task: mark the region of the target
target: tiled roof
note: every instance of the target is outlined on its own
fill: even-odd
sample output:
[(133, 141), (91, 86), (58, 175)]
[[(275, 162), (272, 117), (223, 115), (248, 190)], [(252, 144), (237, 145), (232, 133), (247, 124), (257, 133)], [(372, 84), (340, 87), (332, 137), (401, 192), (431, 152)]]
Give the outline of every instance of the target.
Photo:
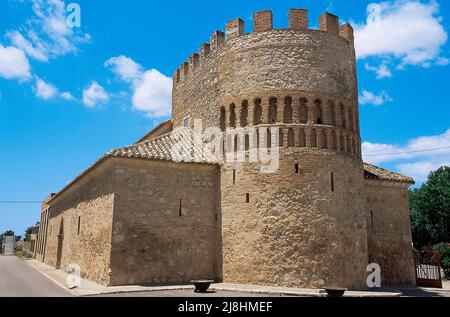
[(365, 163), (364, 164), (364, 175), (366, 179), (384, 180), (389, 181), (408, 183), (413, 184), (415, 183), (414, 179), (397, 173), (395, 173), (379, 167)]
[(178, 129), (170, 133), (139, 143), (113, 150), (104, 155), (56, 194), (52, 194), (46, 202), (49, 202), (59, 196), (82, 178), (108, 159), (113, 157), (139, 159), (171, 161), (179, 163), (183, 162), (188, 163), (213, 164), (219, 163), (216, 157), (212, 154), (210, 150), (206, 151), (201, 149), (205, 149), (204, 144), (198, 144), (193, 137), (193, 132), (189, 129)]
[(172, 120), (168, 120), (164, 122), (163, 122), (148, 133), (144, 136), (139, 139), (135, 144), (137, 143), (141, 143), (142, 142), (161, 135), (171, 132), (173, 129), (173, 124)]
[(120, 148), (107, 153), (106, 155), (111, 157), (134, 158), (160, 160), (178, 162), (189, 162), (209, 164), (214, 164), (218, 163), (218, 159), (209, 151), (205, 150), (205, 144), (202, 142), (195, 142), (194, 133), (189, 129), (179, 129), (170, 133), (139, 143), (129, 146)]

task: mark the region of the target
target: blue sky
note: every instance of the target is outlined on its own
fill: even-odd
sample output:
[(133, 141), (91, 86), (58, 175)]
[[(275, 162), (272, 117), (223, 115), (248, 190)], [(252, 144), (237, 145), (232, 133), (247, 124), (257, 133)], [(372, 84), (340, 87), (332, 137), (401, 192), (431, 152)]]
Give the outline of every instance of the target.
[[(246, 21), (246, 31), (251, 31), (253, 11), (273, 9), (275, 27), (287, 27), (289, 8), (306, 7), (310, 12), (310, 27), (317, 27), (318, 16), (325, 11), (329, 11), (355, 26), (361, 111), (361, 127), (365, 160), (415, 177), (419, 183), (425, 179), (428, 172), (444, 164), (450, 165), (450, 110), (448, 96), (450, 89), (448, 29), (450, 18), (450, 5), (449, 1), (396, 0), (383, 2), (346, 0), (332, 1), (305, 0), (301, 1), (257, 0), (202, 1), (78, 0), (81, 11), (81, 27), (69, 28), (65, 23), (67, 2), (59, 0), (1, 0), (0, 21), (0, 175), (0, 201), (40, 201), (51, 192), (57, 191), (107, 151), (134, 142), (170, 115), (170, 90), (173, 71), (217, 29), (224, 29), (225, 22), (239, 16)], [(0, 233), (11, 228), (21, 235), (26, 227), (39, 220), (39, 204), (24, 204), (0, 203)]]

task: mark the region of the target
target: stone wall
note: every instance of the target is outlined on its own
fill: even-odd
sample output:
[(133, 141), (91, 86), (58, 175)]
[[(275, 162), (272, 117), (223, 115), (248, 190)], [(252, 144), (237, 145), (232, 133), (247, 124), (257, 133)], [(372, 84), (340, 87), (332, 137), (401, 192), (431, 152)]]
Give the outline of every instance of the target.
[(49, 202), (50, 214), (48, 223), (45, 256), (45, 263), (64, 270), (71, 264), (78, 264), (81, 269), (82, 277), (107, 285), (110, 281), (109, 270), (111, 248), (112, 222), (114, 195), (113, 175), (111, 162), (107, 161), (81, 179), (76, 183)]
[(234, 97), (239, 96), (248, 100), (252, 104), (255, 99), (267, 93), (285, 96), (293, 93), (300, 94), (304, 93), (315, 94), (313, 98), (323, 98), (324, 104), (329, 97), (336, 102), (342, 102), (347, 109), (352, 109), (354, 113), (358, 114), (357, 103), (356, 69), (353, 43), (330, 31), (314, 30), (299, 27), (307, 21), (306, 13), (302, 11), (302, 18), (298, 17), (298, 11), (291, 11), (292, 29), (271, 29), (271, 13), (267, 12), (258, 13), (259, 20), (255, 22), (258, 31), (244, 34), (242, 20), (233, 20), (227, 26), (227, 40), (221, 45), (211, 45), (211, 50), (201, 50), (198, 58), (191, 58), (175, 72), (173, 96), (173, 115), (175, 128), (181, 126), (186, 117), (192, 119), (203, 119), (205, 127), (219, 126), (220, 107), (229, 108), (230, 104), (237, 101)]
[(115, 189), (113, 244), (111, 260), (112, 277), (111, 285), (144, 284), (178, 284), (187, 283), (193, 279), (221, 279), (220, 202), (219, 181), (220, 177), (218, 167), (213, 165), (187, 164), (178, 164), (162, 161), (115, 159), (114, 175)]
[(363, 172), (361, 161), (353, 159), (349, 154), (335, 154), (327, 150), (303, 149), (282, 149), (280, 167), (275, 174), (260, 174), (260, 164), (225, 164), (222, 173), (223, 253), (224, 262), (223, 271), (224, 282), (303, 287), (341, 286), (346, 287), (364, 287), (366, 279), (366, 268), (368, 263), (367, 246), (366, 216), (364, 210)]
[(365, 207), (367, 215), (368, 225), (368, 240), (369, 262), (380, 264), (382, 271), (382, 281), (383, 285), (415, 285), (415, 272), (412, 247), (412, 238), (410, 216), (407, 192), (408, 184), (375, 180), (365, 180), (365, 190), (367, 198)]

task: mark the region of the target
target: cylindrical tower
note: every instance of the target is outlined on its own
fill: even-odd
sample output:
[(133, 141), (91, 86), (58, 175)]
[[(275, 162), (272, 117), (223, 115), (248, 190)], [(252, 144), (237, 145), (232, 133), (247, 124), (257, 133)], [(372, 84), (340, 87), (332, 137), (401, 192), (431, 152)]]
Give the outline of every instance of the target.
[[(174, 78), (173, 113), (175, 127), (193, 123), (194, 119), (203, 119), (203, 127), (243, 128), (245, 137), (226, 137), (226, 148), (230, 151), (244, 152), (245, 162), (223, 162), (221, 179), (223, 276), (224, 282), (309, 287), (337, 286), (350, 287), (361, 287), (365, 285), (367, 261), (367, 234), (364, 208), (363, 173), (360, 146), (359, 119), (355, 57), (352, 28), (347, 23), (339, 27), (337, 17), (328, 13), (323, 14), (319, 19), (320, 30), (309, 30), (307, 10), (293, 9), (290, 13), (289, 29), (273, 29), (271, 10), (255, 13), (253, 32), (244, 34), (244, 21), (237, 19), (227, 23), (226, 34), (216, 30), (211, 39), (211, 44), (203, 44), (199, 54), (195, 53), (176, 72)], [(271, 142), (256, 145), (262, 147), (275, 144), (280, 149), (276, 169), (270, 173), (261, 173), (261, 162), (248, 160), (253, 135), (265, 136), (268, 130)]]

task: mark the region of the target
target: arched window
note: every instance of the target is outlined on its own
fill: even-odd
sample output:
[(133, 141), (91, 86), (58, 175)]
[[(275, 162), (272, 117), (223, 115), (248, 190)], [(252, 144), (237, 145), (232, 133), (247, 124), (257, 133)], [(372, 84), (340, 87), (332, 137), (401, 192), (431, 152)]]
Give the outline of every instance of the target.
[(340, 107), (341, 124), (342, 129), (343, 128), (347, 128), (347, 121), (346, 110), (343, 104), (341, 104)]
[(221, 107), (220, 112), (220, 129), (224, 132), (226, 129), (226, 112), (225, 107)]
[(291, 148), (295, 146), (295, 137), (294, 130), (291, 128), (290, 127), (288, 134), (288, 147)]
[(299, 120), (301, 124), (307, 124), (308, 122), (308, 113), (307, 100), (303, 98), (301, 99), (300, 100), (299, 116)]
[(287, 97), (285, 98), (284, 115), (284, 123), (292, 123), (293, 121), (293, 116), (292, 103), (292, 99), (291, 97)]
[(254, 125), (258, 125), (261, 124), (262, 114), (261, 98), (260, 100), (259, 98), (254, 101), (254, 114), (253, 123)]
[(323, 109), (322, 104), (320, 100), (316, 100), (315, 103), (316, 122), (316, 124), (324, 124), (324, 122)]
[(249, 151), (250, 145), (250, 138), (248, 134), (246, 134), (245, 137), (245, 151)]
[(248, 106), (249, 108), (248, 101), (246, 100), (244, 100), (241, 105), (240, 119), (240, 123), (241, 127), (247, 127), (248, 125)]
[(326, 130), (321, 130), (320, 132), (321, 148), (324, 149), (328, 149), (328, 143)]
[(301, 129), (300, 130), (300, 131), (298, 135), (298, 145), (301, 147), (306, 147), (306, 135), (305, 130)]
[(236, 128), (236, 107), (234, 103), (233, 102), (230, 106), (230, 127), (235, 128)]
[(238, 152), (239, 150), (239, 138), (237, 133), (234, 138), (234, 152)]
[(271, 98), (269, 102), (269, 116), (268, 118), (269, 122), (267, 123), (272, 124), (278, 123), (277, 122), (277, 99), (275, 98)]
[(310, 134), (310, 143), (311, 147), (317, 147), (317, 134), (315, 129), (311, 129)]
[(336, 111), (334, 103), (331, 101), (329, 101), (328, 106), (329, 106), (329, 110), (331, 122), (330, 122), (332, 126), (337, 126), (336, 119)]

